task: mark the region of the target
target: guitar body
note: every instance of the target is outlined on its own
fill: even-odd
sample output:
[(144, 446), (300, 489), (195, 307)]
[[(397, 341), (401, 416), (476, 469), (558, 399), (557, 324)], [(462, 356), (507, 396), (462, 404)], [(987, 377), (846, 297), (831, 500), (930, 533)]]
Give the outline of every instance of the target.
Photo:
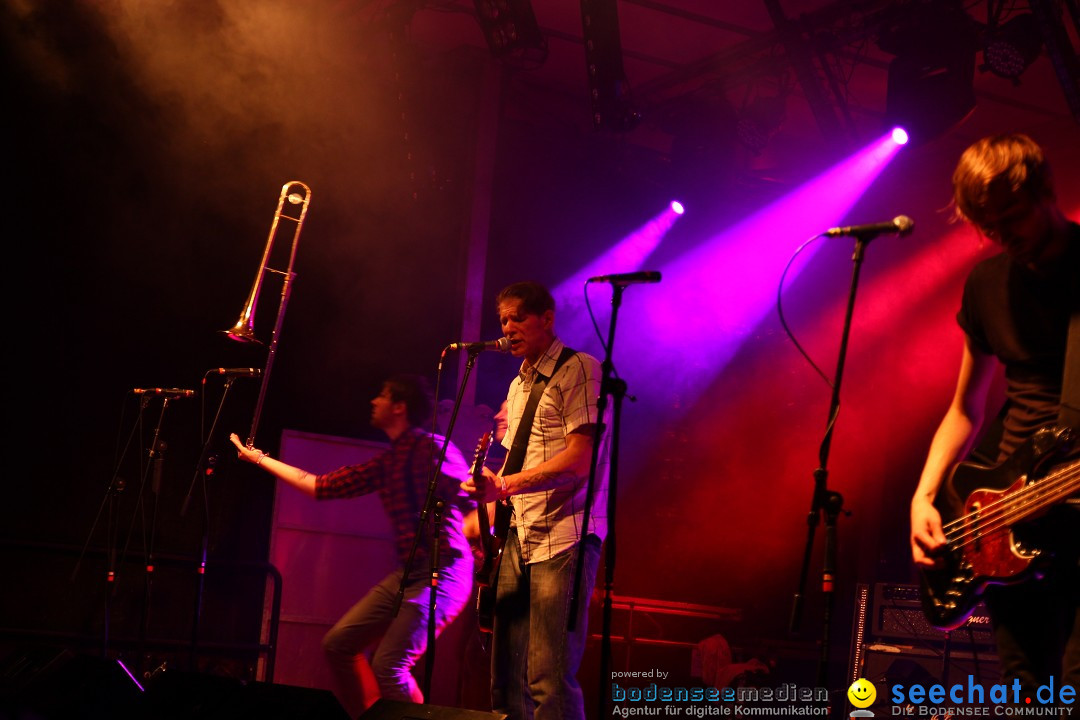
[(483, 565), (476, 575), (477, 591), (476, 610), (479, 629), (486, 634), (493, 631), (496, 588), (502, 554), (509, 528), (511, 511), (506, 501), (495, 501), (494, 533), (490, 533), (485, 526), (487, 522), (485, 509), (480, 512), (482, 537), (486, 540), (486, 548), (490, 548), (490, 552), (486, 551)]
[[(479, 627), (482, 632), (489, 633), (493, 630), (495, 594), (500, 562), (511, 519), (511, 509), (505, 501), (495, 501), (494, 529), (489, 521), (487, 508), (482, 506), (477, 507), (477, 513), (480, 541), (483, 552), (483, 564), (475, 573), (475, 580), (478, 587), (476, 605)], [(491, 441), (492, 432), (487, 432), (480, 439), (471, 470), (472, 479), (477, 488), (483, 489), (486, 481), (483, 472), (483, 467)]]
[(957, 465), (935, 500), (948, 539), (941, 569), (921, 569), (920, 591), (924, 614), (934, 627), (944, 630), (956, 629), (967, 620), (987, 587), (992, 584), (1012, 584), (1024, 581), (1036, 573), (1045, 552), (1025, 535), (1025, 522), (1075, 493), (1080, 486), (1080, 469), (1077, 462), (1047, 474), (1046, 469), (1069, 441), (1069, 432), (1048, 429), (1040, 431), (1003, 462), (991, 467), (965, 462)]

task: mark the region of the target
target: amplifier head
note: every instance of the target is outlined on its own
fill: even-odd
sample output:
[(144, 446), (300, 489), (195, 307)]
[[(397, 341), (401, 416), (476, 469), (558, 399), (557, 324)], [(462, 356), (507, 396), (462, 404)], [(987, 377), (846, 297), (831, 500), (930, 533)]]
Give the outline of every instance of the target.
[[(929, 642), (933, 644), (945, 641), (945, 633), (931, 626), (922, 610), (919, 587), (914, 585), (879, 583), (875, 584), (867, 632), (868, 636), (875, 639), (901, 641), (913, 645)], [(991, 621), (984, 605), (979, 603), (972, 614), (964, 624), (951, 632), (950, 639), (954, 646), (970, 646), (993, 647), (994, 643)]]

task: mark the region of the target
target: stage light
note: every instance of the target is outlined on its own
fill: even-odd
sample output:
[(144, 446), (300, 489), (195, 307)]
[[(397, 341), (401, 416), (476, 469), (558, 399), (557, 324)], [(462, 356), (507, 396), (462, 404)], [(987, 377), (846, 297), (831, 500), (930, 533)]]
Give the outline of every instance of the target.
[[(887, 130), (873, 141), (775, 201), (700, 237), (699, 243), (663, 264), (608, 262), (594, 274), (647, 266), (661, 271), (665, 280), (650, 292), (634, 337), (623, 339), (623, 351), (631, 356), (619, 366), (633, 367), (644, 375), (672, 374), (660, 366), (669, 364), (682, 368), (678, 373), (687, 388), (710, 382), (726, 367), (765, 316), (775, 310), (777, 281), (795, 246), (839, 223), (901, 149)], [(825, 243), (815, 243), (808, 248), (800, 264), (789, 273), (789, 282), (793, 282), (807, 262)], [(691, 303), (695, 310), (689, 314), (686, 309)]]
[(975, 60), (977, 49), (977, 30), (973, 20), (957, 2), (915, 3), (900, 6), (880, 30), (877, 43), (882, 50), (895, 56), (889, 63), (887, 78), (885, 128), (901, 124), (909, 133), (909, 141), (921, 144), (936, 137), (965, 120), (977, 105), (974, 87)]
[(764, 151), (770, 140), (782, 126), (786, 117), (786, 99), (780, 96), (758, 96), (740, 111), (736, 128), (736, 132), (740, 143), (754, 155), (758, 155)]
[(893, 142), (899, 145), (904, 145), (908, 142), (909, 138), (907, 131), (901, 127), (894, 127), (891, 133), (891, 138)]
[(541, 65), (547, 56), (547, 43), (538, 25), (530, 0), (474, 0), (476, 16), (492, 54), (499, 59), (512, 54), (530, 55), (529, 59)]
[(984, 64), (978, 68), (982, 71), (989, 70), (1000, 77), (1011, 80), (1018, 85), (1020, 76), (1038, 56), (1042, 48), (1043, 42), (1035, 16), (1030, 13), (1021, 13), (988, 32), (983, 50)]
[(634, 271), (642, 268), (684, 212), (683, 204), (674, 200), (661, 207), (655, 215), (620, 239), (611, 247), (578, 269), (551, 290), (562, 315), (560, 335), (575, 343), (579, 337), (583, 343), (592, 333), (587, 316), (584, 312), (582, 287), (586, 279), (592, 276)]

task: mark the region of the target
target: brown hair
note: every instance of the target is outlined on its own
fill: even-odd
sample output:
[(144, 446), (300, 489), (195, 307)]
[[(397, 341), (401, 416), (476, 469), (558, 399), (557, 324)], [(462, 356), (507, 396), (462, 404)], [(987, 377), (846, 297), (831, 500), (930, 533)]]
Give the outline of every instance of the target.
[(496, 297), (496, 307), (508, 299), (516, 299), (521, 301), (521, 307), (527, 314), (538, 315), (543, 315), (546, 311), (555, 309), (555, 301), (547, 288), (539, 283), (531, 281), (522, 281), (510, 285), (501, 290)]
[(406, 406), (406, 413), (410, 426), (419, 426), (430, 418), (434, 402), (433, 394), (429, 383), (423, 376), (412, 374), (399, 374), (390, 377), (384, 382), (384, 387), (388, 389), (392, 403), (404, 402)]
[(1022, 194), (1034, 202), (1054, 198), (1053, 183), (1049, 165), (1045, 159), (1041, 148), (1028, 136), (1021, 134), (987, 136), (973, 144), (962, 154), (952, 177), (955, 212), (956, 216), (982, 229), (991, 210), (990, 205), (991, 188), (1004, 187), (1014, 194)]

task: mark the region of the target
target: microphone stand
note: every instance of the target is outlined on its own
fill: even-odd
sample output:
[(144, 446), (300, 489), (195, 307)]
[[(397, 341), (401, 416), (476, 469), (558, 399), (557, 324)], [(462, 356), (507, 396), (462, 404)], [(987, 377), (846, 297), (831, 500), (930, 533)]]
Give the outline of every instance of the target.
[(827, 488), (827, 466), (833, 431), (839, 410), (841, 385), (860, 271), (866, 246), (877, 231), (868, 228), (865, 232), (851, 231), (855, 238), (855, 246), (852, 258), (854, 263), (831, 398), (826, 431), (819, 450), (819, 467), (813, 471), (814, 485), (811, 508), (807, 518), (808, 529), (798, 589), (794, 597), (790, 622), (791, 632), (797, 632), (801, 624), (802, 607), (815, 533), (821, 517), (825, 518), (825, 540), (821, 582), (825, 601), (823, 613), (822, 637), (817, 676), (817, 687), (830, 687), (827, 683), (830, 648), (830, 629), (835, 597), (835, 574), (837, 551), (837, 517), (843, 511), (843, 495)]
[[(205, 438), (203, 447), (187, 494), (181, 508), (180, 517), (186, 516), (198, 478), (203, 477), (202, 492), (204, 512), (199, 563), (197, 570), (196, 587), (193, 616), (189, 662), (189, 669), (193, 671), (197, 669), (198, 640), (200, 628), (201, 614), (205, 590), (205, 577), (208, 548), (210, 518), (206, 485), (206, 480), (215, 474), (216, 456), (210, 455), (210, 447), (226, 400), (236, 377), (230, 375), (225, 382), (222, 394), (210, 429)], [(205, 389), (205, 374), (203, 384)]]
[(147, 484), (147, 476), (151, 475), (150, 490), (153, 496), (153, 506), (151, 513), (150, 536), (146, 538), (145, 520), (143, 521), (145, 574), (145, 579), (139, 636), (139, 661), (137, 667), (141, 670), (144, 659), (146, 638), (148, 630), (152, 599), (153, 574), (155, 570), (153, 546), (155, 541), (157, 512), (163, 459), (162, 453), (166, 445), (160, 438), (165, 415), (171, 398), (164, 396), (157, 423), (154, 429), (148, 453), (148, 462), (143, 472), (140, 488), (121, 560), (126, 556), (133, 532), (137, 514), (141, 512), (143, 497)]
[(142, 620), (139, 637), (140, 655), (137, 667), (142, 670), (145, 654), (146, 639), (149, 631), (152, 597), (152, 588), (155, 570), (154, 557), (154, 548), (156, 540), (156, 529), (165, 451), (168, 445), (159, 439), (160, 433), (160, 422), (158, 428), (155, 428), (154, 438), (148, 452), (150, 481), (150, 491), (152, 495), (152, 504), (149, 540), (146, 544), (145, 559), (145, 584)]
[[(440, 531), (441, 512), (446, 503), (440, 499), (435, 498), (438, 480), (468, 380), (478, 355), (484, 349), (482, 345), (478, 347), (469, 347), (467, 363), (444, 438), (437, 465), (430, 480), (426, 497), (395, 601), (393, 616), (397, 616), (405, 596), (406, 588), (421, 534), (429, 512), (433, 512), (433, 535), (437, 544)], [(433, 673), (435, 658), (435, 613), (439, 555), (438, 545), (434, 543), (431, 560), (431, 579), (428, 612), (428, 642), (425, 654), (425, 674), (423, 692), (425, 703), (430, 700), (430, 685)], [(440, 370), (442, 362), (440, 358)]]
[(75, 584), (82, 563), (103, 511), (107, 508), (106, 523), (106, 564), (102, 648), (103, 659), (108, 655), (112, 606), (111, 597), (116, 577), (116, 547), (118, 543), (119, 496), (126, 488), (126, 484), (119, 474), (136, 433), (142, 426), (144, 413), (149, 404), (151, 398), (145, 394), (139, 397), (138, 417), (132, 427), (118, 460), (111, 479), (68, 581)]
[(612, 311), (602, 369), (601, 389), (597, 402), (597, 416), (582, 524), (582, 534), (578, 546), (568, 619), (568, 631), (572, 632), (576, 629), (578, 606), (582, 601), (579, 597), (583, 577), (585, 542), (588, 531), (602, 436), (604, 432), (603, 422), (609, 394), (613, 399), (613, 408), (607, 508), (608, 531), (605, 546), (605, 566), (603, 612), (603, 625), (600, 660), (600, 686), (597, 718), (606, 718), (606, 693), (611, 651), (610, 633), (612, 608), (612, 593), (616, 553), (615, 520), (618, 444), (622, 400), (628, 390), (625, 381), (613, 377), (613, 365), (612, 358), (618, 312), (626, 283), (613, 282)]
[(423, 691), (425, 700), (429, 699), (434, 669), (434, 650), (436, 639), (436, 592), (438, 585), (438, 560), (442, 518), (442, 514), (445, 508), (445, 501), (436, 498), (433, 508), (433, 525), (431, 551), (432, 557), (431, 566), (427, 632), (428, 640)]

